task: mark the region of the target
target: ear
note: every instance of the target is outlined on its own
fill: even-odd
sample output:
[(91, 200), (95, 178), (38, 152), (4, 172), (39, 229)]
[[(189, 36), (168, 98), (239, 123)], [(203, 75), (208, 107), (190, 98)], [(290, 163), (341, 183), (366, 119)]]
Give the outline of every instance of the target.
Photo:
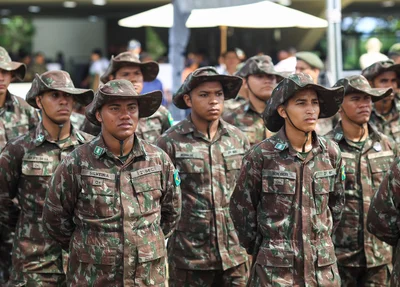
[(192, 108), (192, 106), (191, 97), (187, 94), (186, 93), (183, 97), (183, 99), (185, 103), (188, 107)]
[(42, 96), (36, 96), (35, 100), (37, 105), (40, 109), (42, 109), (41, 98), (40, 97)]
[(97, 110), (95, 115), (98, 122), (99, 121), (101, 124), (103, 121), (99, 110)]
[(112, 73), (110, 76), (109, 74), (108, 80), (110, 81), (115, 79), (115, 77)]
[(283, 105), (279, 105), (277, 108), (277, 111), (280, 116), (285, 119), (287, 118), (287, 116), (285, 108)]

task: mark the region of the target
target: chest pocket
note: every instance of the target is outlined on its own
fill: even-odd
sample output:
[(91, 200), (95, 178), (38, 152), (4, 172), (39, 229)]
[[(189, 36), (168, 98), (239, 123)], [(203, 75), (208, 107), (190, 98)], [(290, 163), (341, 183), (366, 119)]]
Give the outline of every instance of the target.
[(58, 163), (54, 158), (46, 155), (25, 155), (22, 161), (22, 174), (28, 176), (33, 176), (48, 177), (52, 176), (53, 172)]
[(20, 114), (19, 117), (15, 114), (14, 113), (6, 112), (6, 113), (5, 117), (10, 119), (8, 121), (4, 123), (4, 125), (6, 133), (8, 140), (10, 140), (18, 136), (25, 134), (29, 131), (29, 121), (28, 116), (24, 114)]
[(295, 193), (296, 189), (296, 180), (297, 176), (295, 172), (288, 171), (270, 170), (263, 170), (262, 177), (262, 197), (263, 195), (262, 204), (266, 206), (263, 209), (269, 214), (275, 214), (279, 213), (280, 215), (285, 216), (290, 212), (294, 202)]
[(378, 188), (390, 166), (393, 161), (394, 157), (394, 155), (393, 151), (385, 151), (381, 152), (368, 154), (368, 160), (372, 175), (372, 184), (374, 188)]
[(314, 189), (314, 200), (315, 204), (316, 214), (321, 214), (325, 212), (327, 208), (329, 197), (329, 193), (334, 190), (334, 186), (336, 173), (336, 169), (331, 169), (329, 170), (315, 171), (313, 178)]
[(78, 204), (79, 213), (92, 217), (99, 218), (109, 217), (114, 215), (115, 199), (116, 193), (115, 178), (115, 174), (108, 173), (100, 171), (83, 169), (81, 172), (82, 183), (82, 187)]
[(224, 152), (223, 153), (224, 162), (226, 173), (226, 178), (227, 188), (230, 192), (231, 193), (236, 185), (236, 181), (238, 177), (240, 170), (244, 153), (244, 149), (231, 149), (233, 150), (228, 150)]
[(179, 171), (180, 174), (200, 174), (204, 173), (204, 159), (201, 153), (197, 152), (176, 152), (176, 167)]
[(157, 210), (159, 209), (160, 203), (160, 199), (162, 194), (161, 173), (162, 168), (160, 164), (152, 167), (145, 168), (135, 171), (131, 173), (131, 180), (135, 191), (139, 206), (139, 209), (142, 214)]
[(362, 193), (359, 185), (357, 181), (357, 175), (356, 170), (357, 172), (356, 161), (356, 155), (351, 153), (343, 152), (342, 153), (342, 157), (345, 168), (346, 179), (345, 180), (345, 190), (346, 196), (356, 198), (362, 198)]

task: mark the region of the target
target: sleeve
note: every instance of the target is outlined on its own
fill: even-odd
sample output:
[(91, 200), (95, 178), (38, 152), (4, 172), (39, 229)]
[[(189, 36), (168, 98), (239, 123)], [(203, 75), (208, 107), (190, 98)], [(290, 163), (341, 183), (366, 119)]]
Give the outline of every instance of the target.
[(257, 208), (259, 203), (260, 197), (259, 195), (262, 188), (262, 168), (263, 170), (262, 161), (262, 155), (254, 150), (244, 157), (240, 173), (236, 185), (235, 189), (230, 200), (230, 214), (239, 238), (240, 244), (246, 249), (248, 254), (252, 254), (255, 250), (255, 245), (257, 233)]
[(386, 242), (392, 246), (396, 246), (398, 241), (400, 238), (400, 231), (398, 222), (400, 222), (400, 158), (396, 158), (395, 162), (394, 162), (384, 178), (377, 192), (372, 199), (367, 218), (367, 230), (381, 240)]
[(21, 144), (14, 144), (14, 141), (7, 144), (2, 151), (0, 155), (0, 225), (0, 231), (2, 227), (7, 228), (12, 228), (15, 226), (16, 222), (15, 218), (11, 218), (13, 214), (10, 214), (10, 212), (13, 208), (14, 204), (12, 200), (17, 196), (19, 179), (21, 175), (21, 171), (22, 159), (24, 154), (24, 150)]
[(29, 123), (29, 130), (36, 128), (40, 121), (39, 118), (39, 113), (36, 109), (32, 108), (28, 111)]
[(336, 175), (334, 189), (329, 195), (329, 200), (328, 204), (331, 211), (333, 221), (333, 225), (332, 232), (334, 232), (340, 222), (345, 203), (345, 198), (344, 185), (346, 176), (345, 173), (345, 167), (342, 161), (341, 154), (340, 150), (336, 143), (332, 141), (330, 142), (335, 145), (337, 152), (337, 156), (335, 161)]
[(178, 170), (175, 169), (172, 163), (167, 154), (163, 153), (162, 157), (165, 164), (164, 185), (163, 183), (164, 189), (163, 194), (161, 198), (161, 227), (166, 238), (167, 238), (172, 234), (176, 227), (180, 217), (181, 213), (181, 192), (180, 185), (181, 181), (179, 175)]
[(75, 170), (73, 170), (73, 162), (72, 158), (68, 156), (61, 163), (57, 168), (50, 181), (49, 188), (48, 188), (44, 205), (43, 216), (43, 220), (45, 228), (51, 237), (58, 242), (59, 242), (64, 250), (68, 250), (69, 246), (69, 242), (75, 227), (73, 220), (74, 212), (78, 191), (80, 190), (78, 181), (75, 175), (79, 173)]
[(162, 127), (161, 134), (162, 134), (167, 130), (173, 125), (173, 119), (171, 114), (165, 107), (165, 111), (163, 111), (162, 116)]

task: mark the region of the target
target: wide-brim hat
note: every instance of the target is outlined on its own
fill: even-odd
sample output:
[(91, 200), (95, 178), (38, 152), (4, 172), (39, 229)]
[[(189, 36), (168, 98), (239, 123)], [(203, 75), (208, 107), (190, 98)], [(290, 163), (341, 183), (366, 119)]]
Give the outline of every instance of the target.
[(131, 52), (124, 52), (117, 55), (116, 57), (112, 56), (108, 67), (106, 71), (100, 78), (103, 83), (107, 83), (109, 80), (109, 76), (113, 74), (121, 68), (125, 66), (130, 66), (135, 65), (140, 67), (143, 76), (143, 80), (149, 82), (155, 80), (159, 72), (159, 64), (153, 61), (143, 62), (140, 61), (137, 55)]
[(2, 47), (0, 47), (0, 69), (7, 71), (14, 72), (14, 76), (21, 81), (24, 79), (26, 72), (27, 69), (25, 64), (24, 63), (16, 62), (12, 61), (11, 58), (6, 50)]
[(138, 101), (139, 111), (139, 118), (143, 118), (148, 117), (155, 113), (161, 105), (162, 99), (162, 91), (156, 91), (144, 94), (138, 94), (135, 89), (131, 82), (123, 79), (119, 79), (117, 80), (113, 80), (108, 82), (104, 85), (99, 88), (95, 95), (94, 99), (90, 105), (86, 107), (86, 116), (89, 121), (95, 125), (100, 126), (101, 124), (96, 117), (96, 111), (100, 109), (104, 104), (113, 99), (135, 99)]
[(184, 82), (179, 89), (173, 96), (173, 102), (175, 106), (181, 109), (187, 109), (189, 108), (184, 101), (183, 96), (188, 93), (201, 84), (205, 82), (220, 82), (222, 86), (225, 100), (231, 99), (236, 97), (241, 87), (242, 83), (242, 79), (237, 76), (223, 75), (219, 74), (214, 67), (208, 66), (206, 67), (198, 68), (193, 72), (188, 75)]
[(392, 60), (386, 60), (384, 61), (379, 61), (369, 66), (363, 70), (362, 70), (361, 74), (369, 81), (373, 81), (374, 78), (381, 74), (385, 72), (392, 71), (396, 72), (398, 78), (399, 76), (400, 78), (400, 64), (394, 64), (396, 63)]
[(324, 64), (320, 58), (315, 54), (311, 52), (305, 51), (301, 51), (303, 52), (297, 52), (296, 55), (297, 60), (301, 60), (305, 62), (310, 66), (317, 69), (322, 70), (324, 69)]
[(283, 126), (285, 121), (278, 113), (277, 108), (291, 98), (298, 91), (306, 89), (312, 89), (317, 93), (319, 101), (320, 111), (319, 118), (328, 118), (334, 116), (338, 111), (344, 96), (344, 89), (342, 86), (334, 88), (326, 88), (320, 85), (314, 83), (312, 78), (308, 74), (302, 73), (298, 73), (287, 76), (288, 77), (281, 81), (273, 91), (271, 97), (267, 102), (267, 106), (263, 115), (265, 126), (272, 132), (277, 132)]
[(392, 94), (393, 91), (392, 88), (385, 89), (371, 88), (371, 87), (368, 81), (364, 76), (360, 75), (355, 75), (338, 80), (333, 87), (337, 87), (344, 86), (344, 94), (345, 96), (352, 93), (360, 93), (370, 95), (372, 102), (375, 102), (381, 100), (386, 97)]
[(274, 75), (277, 77), (277, 82), (280, 82), (285, 76), (281, 73), (275, 70), (271, 57), (267, 55), (260, 55), (258, 56), (254, 56), (248, 59), (234, 75), (239, 76), (243, 78), (246, 78), (251, 75), (263, 74), (267, 74)]
[(93, 90), (89, 89), (83, 89), (75, 88), (70, 76), (68, 72), (60, 70), (46, 72), (40, 75), (36, 74), (31, 87), (26, 96), (26, 100), (29, 104), (35, 108), (39, 108), (36, 103), (36, 97), (41, 94), (45, 92), (54, 90), (64, 92), (73, 95), (75, 101), (85, 106), (87, 106), (93, 100), (94, 94)]

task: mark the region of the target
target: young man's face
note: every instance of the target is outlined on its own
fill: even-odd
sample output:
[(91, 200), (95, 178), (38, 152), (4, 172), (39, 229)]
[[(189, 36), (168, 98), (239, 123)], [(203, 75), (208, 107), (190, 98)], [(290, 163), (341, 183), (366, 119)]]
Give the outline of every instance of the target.
[(54, 91), (48, 91), (43, 93), (36, 98), (36, 102), (42, 111), (42, 116), (50, 118), (54, 122), (58, 124), (63, 124), (67, 122), (70, 118), (73, 109), (74, 103), (74, 99), (72, 95), (61, 91), (57, 91), (53, 90)]
[(96, 118), (102, 125), (102, 133), (107, 133), (118, 139), (123, 140), (133, 135), (136, 130), (139, 118), (139, 110), (138, 103), (136, 99), (113, 99), (103, 105), (100, 110), (96, 112)]
[(224, 62), (228, 70), (232, 69), (236, 69), (237, 66), (240, 62), (240, 60), (237, 55), (234, 51), (231, 51), (227, 53), (224, 58)]
[(276, 86), (276, 77), (275, 75), (265, 74), (255, 74), (247, 76), (246, 86), (249, 91), (249, 93), (254, 93), (255, 96), (261, 100), (266, 101), (270, 98), (273, 90)]
[(342, 105), (340, 112), (341, 117), (343, 121), (349, 121), (349, 119), (354, 122), (360, 125), (368, 122), (371, 114), (372, 108), (372, 101), (370, 96), (363, 93), (352, 93), (345, 96), (343, 100)]
[(296, 73), (304, 73), (310, 75), (313, 79), (315, 84), (316, 83), (317, 83), (319, 75), (319, 70), (310, 66), (307, 62), (298, 59), (296, 63)]
[(0, 70), (0, 96), (3, 95), (5, 95), (7, 92), (7, 90), (12, 80), (13, 76), (12, 72), (1, 69)]
[(296, 92), (294, 96), (288, 100), (286, 107), (282, 105), (278, 107), (278, 111), (281, 116), (285, 118), (285, 123), (291, 125), (291, 122), (298, 128), (306, 132), (315, 130), (320, 111), (319, 101), (317, 94), (314, 90), (308, 89), (304, 89)]
[(222, 86), (220, 82), (204, 82), (192, 90), (189, 95), (184, 95), (184, 100), (187, 106), (189, 106), (192, 110), (192, 114), (197, 117), (205, 121), (214, 121), (220, 118), (223, 111), (224, 105), (224, 94)]
[(398, 86), (397, 81), (397, 76), (396, 72), (392, 71), (388, 71), (381, 74), (380, 74), (373, 79), (372, 84), (374, 88), (393, 88), (393, 90), (396, 90)]
[(141, 70), (139, 66), (135, 65), (129, 65), (131, 66), (127, 66), (123, 67), (116, 71), (115, 75), (115, 79), (124, 79), (129, 81), (133, 84), (135, 89), (137, 93), (141, 93), (143, 89), (143, 75)]

